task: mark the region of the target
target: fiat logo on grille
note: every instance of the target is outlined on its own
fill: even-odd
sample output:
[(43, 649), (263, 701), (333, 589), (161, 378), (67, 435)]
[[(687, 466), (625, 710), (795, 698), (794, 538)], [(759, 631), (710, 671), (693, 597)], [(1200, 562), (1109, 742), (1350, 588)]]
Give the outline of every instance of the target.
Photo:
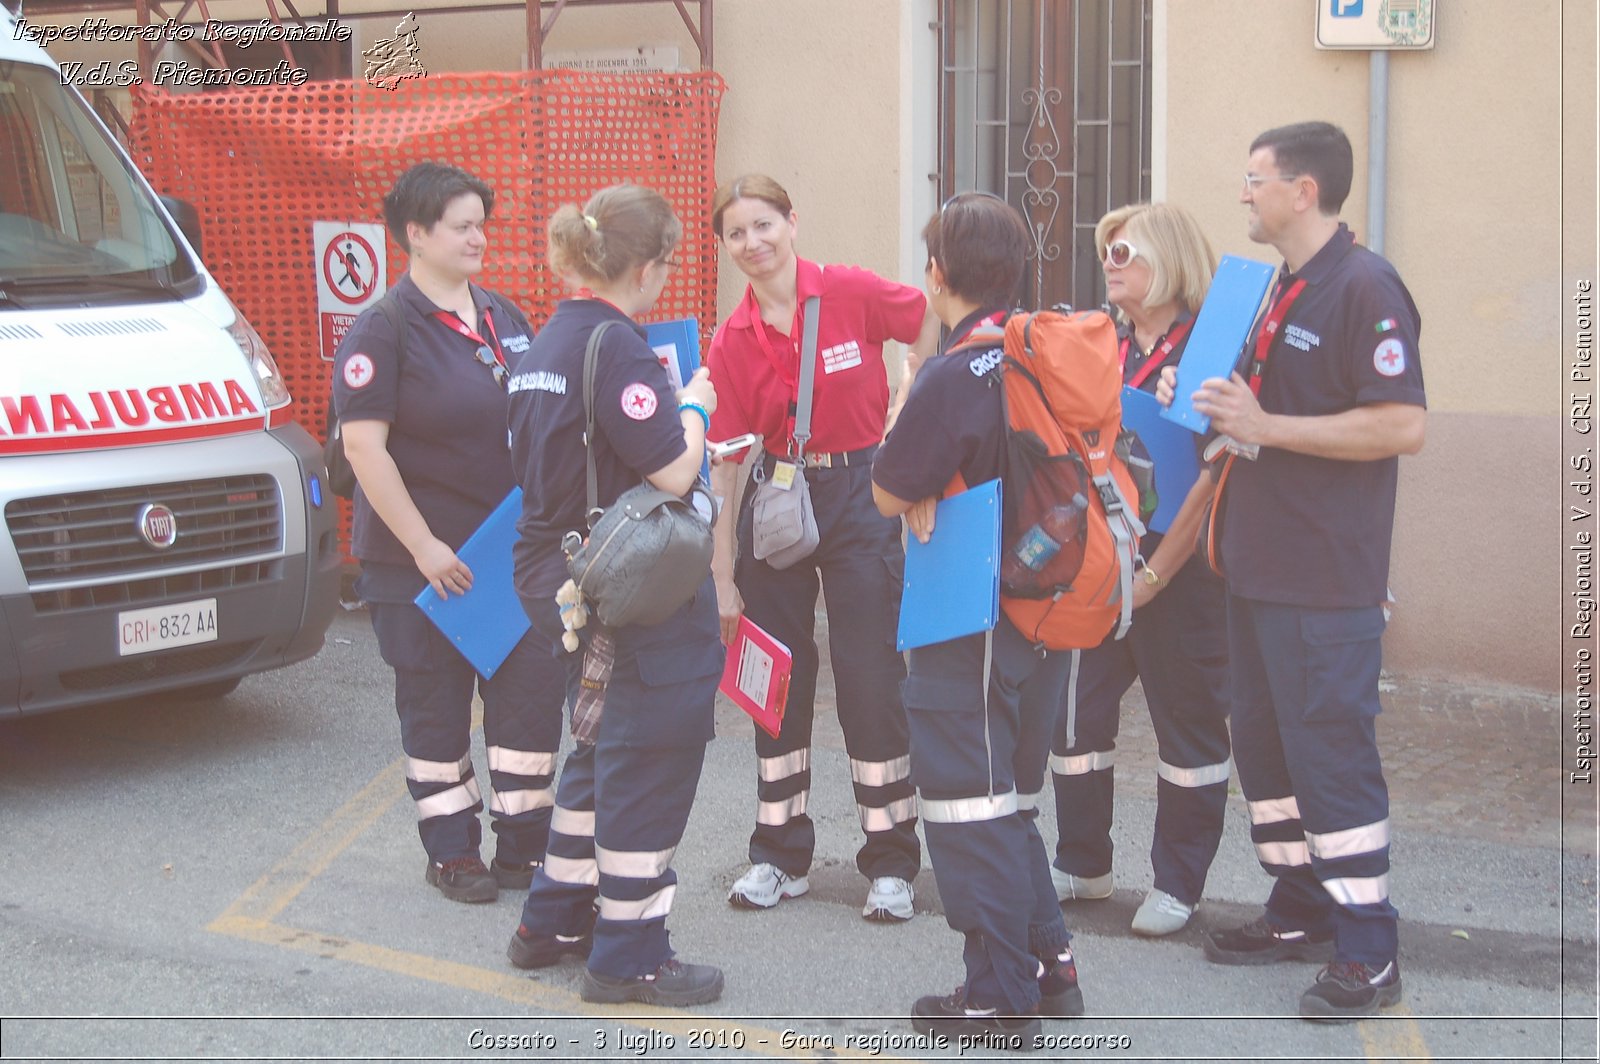
[(145, 505), (139, 512), (137, 519), (138, 531), (145, 542), (154, 548), (162, 550), (169, 548), (175, 543), (177, 536), (176, 516), (170, 508), (160, 503), (151, 503)]

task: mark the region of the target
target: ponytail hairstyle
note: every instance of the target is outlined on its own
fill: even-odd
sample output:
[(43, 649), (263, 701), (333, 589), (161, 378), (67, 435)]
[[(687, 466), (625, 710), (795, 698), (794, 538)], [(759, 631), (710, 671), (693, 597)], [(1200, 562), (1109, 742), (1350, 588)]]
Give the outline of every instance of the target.
[(594, 194), (581, 209), (571, 203), (556, 210), (548, 225), (548, 262), (556, 274), (592, 283), (611, 284), (636, 267), (668, 258), (682, 236), (682, 225), (663, 196), (654, 190), (633, 184), (620, 184), (607, 187)]

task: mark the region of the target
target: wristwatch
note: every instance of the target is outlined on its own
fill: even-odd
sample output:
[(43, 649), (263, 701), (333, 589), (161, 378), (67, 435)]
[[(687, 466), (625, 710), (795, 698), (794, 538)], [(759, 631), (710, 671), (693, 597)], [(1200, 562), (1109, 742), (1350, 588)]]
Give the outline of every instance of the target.
[(1167, 580), (1159, 576), (1153, 568), (1146, 564), (1141, 571), (1143, 581), (1147, 584), (1159, 589), (1166, 586)]

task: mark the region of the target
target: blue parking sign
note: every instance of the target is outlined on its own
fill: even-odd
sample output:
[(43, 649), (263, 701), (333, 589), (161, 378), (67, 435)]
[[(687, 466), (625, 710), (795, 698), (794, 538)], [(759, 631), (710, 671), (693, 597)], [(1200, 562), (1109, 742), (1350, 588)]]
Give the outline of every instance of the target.
[(1329, 0), (1331, 16), (1337, 18), (1358, 18), (1362, 16), (1364, 0)]

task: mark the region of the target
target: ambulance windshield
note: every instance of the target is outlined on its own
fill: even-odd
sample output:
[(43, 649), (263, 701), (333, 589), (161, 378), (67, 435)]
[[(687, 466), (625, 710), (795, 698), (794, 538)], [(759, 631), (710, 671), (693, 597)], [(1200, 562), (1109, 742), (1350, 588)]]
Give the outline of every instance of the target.
[(194, 291), (198, 283), (196, 267), (127, 161), (76, 96), (47, 68), (17, 63), (0, 64), (0, 297), (0, 311), (23, 300), (82, 299), (86, 291), (105, 290), (149, 298), (176, 298)]

